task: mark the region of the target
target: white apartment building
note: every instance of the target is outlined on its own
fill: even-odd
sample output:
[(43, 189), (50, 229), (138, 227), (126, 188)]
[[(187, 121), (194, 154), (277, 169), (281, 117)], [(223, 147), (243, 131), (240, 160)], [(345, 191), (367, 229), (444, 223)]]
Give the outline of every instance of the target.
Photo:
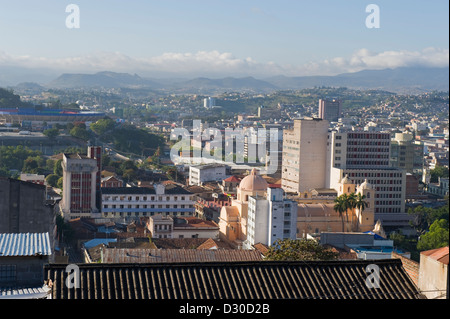
[(247, 234), (247, 238), (243, 245), (245, 249), (250, 249), (255, 244), (262, 243), (270, 247), (277, 239), (296, 239), (297, 223), (297, 202), (290, 200), (284, 198), (284, 191), (280, 188), (272, 188), (268, 187), (266, 196), (250, 196), (248, 200)]
[(206, 165), (200, 165), (190, 166), (189, 171), (189, 185), (194, 185), (201, 186), (205, 182), (217, 182), (221, 181), (227, 177), (226, 172), (227, 165), (211, 164)]
[(329, 121), (315, 118), (305, 118), (303, 119), (294, 120), (294, 126), (292, 130), (285, 130), (283, 136), (282, 176), (282, 187), (285, 191), (290, 193), (307, 192), (312, 189), (317, 188), (325, 188), (327, 179), (327, 142)]
[(194, 194), (179, 186), (171, 185), (166, 186), (159, 184), (152, 187), (131, 187), (101, 188), (102, 198), (102, 209), (101, 213), (103, 218), (131, 218), (148, 217), (160, 214), (163, 216), (193, 216), (195, 211), (195, 203)]

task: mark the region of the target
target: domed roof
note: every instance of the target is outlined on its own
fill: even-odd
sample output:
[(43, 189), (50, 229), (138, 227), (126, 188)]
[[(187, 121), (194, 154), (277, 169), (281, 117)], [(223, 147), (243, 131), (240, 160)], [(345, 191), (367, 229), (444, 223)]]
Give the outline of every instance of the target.
[(365, 181), (358, 187), (361, 189), (373, 189), (372, 185), (367, 181), (367, 179), (365, 179)]
[(352, 184), (353, 182), (353, 181), (349, 179), (347, 174), (341, 179), (340, 183), (343, 184)]
[(266, 190), (268, 186), (268, 184), (265, 180), (264, 178), (259, 175), (258, 174), (255, 168), (253, 168), (250, 174), (242, 179), (242, 180), (239, 185), (240, 190), (251, 191), (259, 191)]

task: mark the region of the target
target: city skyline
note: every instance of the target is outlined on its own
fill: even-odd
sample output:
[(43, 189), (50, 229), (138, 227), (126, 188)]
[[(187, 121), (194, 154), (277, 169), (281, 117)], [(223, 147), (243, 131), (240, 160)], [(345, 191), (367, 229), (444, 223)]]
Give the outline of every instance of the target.
[(212, 1), (139, 1), (94, 3), (81, 0), (73, 2), (80, 10), (80, 28), (68, 28), (65, 21), (72, 13), (65, 8), (70, 4), (48, 0), (43, 2), (22, 1), (18, 3), (3, 3), (0, 13), (0, 67), (19, 67), (29, 69), (47, 69), (62, 72), (86, 72), (111, 71), (135, 73), (145, 76), (276, 76), (333, 75), (367, 69), (379, 69), (414, 66), (435, 67), (448, 67), (448, 3), (440, 0), (426, 2), (420, 1), (373, 1), (380, 9), (380, 28), (368, 28), (365, 21), (373, 13), (365, 11), (369, 3), (358, 1), (323, 1), (316, 3), (301, 1), (247, 1), (243, 3)]

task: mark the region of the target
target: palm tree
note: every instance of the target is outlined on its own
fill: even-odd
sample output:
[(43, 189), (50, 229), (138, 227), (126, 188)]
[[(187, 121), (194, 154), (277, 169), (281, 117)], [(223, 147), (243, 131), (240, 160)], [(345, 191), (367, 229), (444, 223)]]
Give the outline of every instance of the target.
[(334, 202), (335, 204), (333, 208), (336, 212), (338, 212), (342, 222), (342, 232), (344, 232), (344, 224), (343, 213), (347, 211), (347, 203), (345, 194), (344, 194), (335, 198)]
[(346, 213), (347, 223), (348, 225), (348, 210), (350, 209), (352, 212), (356, 206), (357, 198), (356, 194), (355, 193), (351, 193), (346, 196), (347, 204), (347, 209)]
[(368, 202), (365, 201), (366, 197), (366, 196), (360, 193), (359, 192), (356, 196), (355, 207), (356, 208), (361, 212), (363, 212), (368, 206)]

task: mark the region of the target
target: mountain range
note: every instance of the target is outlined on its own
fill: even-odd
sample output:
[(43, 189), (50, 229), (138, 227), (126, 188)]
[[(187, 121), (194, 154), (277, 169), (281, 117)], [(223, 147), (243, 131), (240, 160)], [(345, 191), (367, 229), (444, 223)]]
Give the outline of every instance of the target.
[(297, 77), (277, 76), (261, 79), (257, 79), (251, 76), (238, 78), (228, 77), (215, 79), (203, 77), (188, 79), (162, 79), (142, 77), (136, 74), (109, 72), (100, 72), (93, 74), (79, 74), (69, 73), (63, 74), (46, 83), (37, 84), (29, 82), (16, 84), (17, 88), (25, 87), (42, 88), (68, 89), (117, 88), (144, 88), (158, 90), (171, 90), (182, 93), (191, 93), (212, 94), (227, 91), (243, 91), (266, 92), (278, 90), (302, 89), (322, 86), (335, 87), (345, 87), (357, 89), (378, 89), (398, 93), (417, 93), (434, 90), (449, 91), (449, 68), (406, 67), (393, 69), (375, 70), (367, 70), (351, 73), (346, 73), (333, 76), (301, 76)]

